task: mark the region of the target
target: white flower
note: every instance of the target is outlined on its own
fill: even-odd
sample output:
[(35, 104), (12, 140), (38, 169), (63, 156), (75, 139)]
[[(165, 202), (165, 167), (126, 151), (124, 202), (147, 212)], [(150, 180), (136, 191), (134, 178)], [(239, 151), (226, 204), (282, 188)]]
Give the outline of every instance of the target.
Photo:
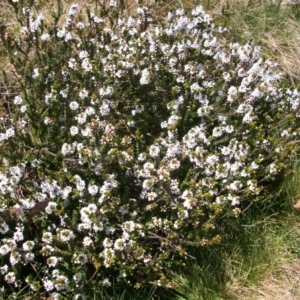
[(120, 238), (116, 240), (114, 244), (114, 249), (118, 250), (120, 251), (124, 249), (125, 245), (125, 243), (123, 239)]
[(14, 100), (14, 104), (17, 105), (18, 105), (22, 104), (23, 100), (20, 96), (15, 96)]
[(7, 128), (5, 135), (6, 135), (6, 139), (7, 139), (15, 135), (15, 130), (13, 128), (9, 128), (8, 130)]
[(65, 143), (64, 143), (62, 147), (61, 151), (64, 156), (71, 154), (73, 154), (75, 151), (74, 147), (72, 147), (72, 145)]
[[(74, 58), (70, 58), (68, 62), (68, 66), (70, 69), (74, 69), (77, 65), (76, 59)], [(73, 110), (75, 109), (70, 108)], [(76, 110), (78, 108), (77, 106)], [(71, 103), (70, 106), (71, 108)]]
[(152, 180), (148, 179), (147, 179), (145, 180), (144, 180), (143, 184), (143, 188), (146, 190), (148, 190), (152, 188), (153, 184), (154, 184)]
[(29, 20), (30, 31), (33, 32), (37, 31), (38, 28), (42, 22), (43, 18), (44, 19), (43, 15), (38, 15), (36, 19), (34, 21), (31, 17)]
[(70, 241), (70, 240), (75, 238), (75, 237), (74, 233), (70, 230), (66, 229), (64, 229), (60, 231), (58, 235), (58, 237), (59, 237), (61, 241), (65, 242)]
[(51, 214), (53, 212), (57, 210), (57, 205), (59, 205), (55, 202), (50, 201), (45, 209), (45, 210), (47, 214)]
[(88, 91), (85, 89), (81, 90), (79, 93), (79, 97), (82, 99), (84, 99), (88, 97)]
[(103, 244), (104, 248), (108, 248), (112, 246), (113, 244), (112, 240), (106, 237), (103, 241)]
[(12, 251), (13, 250), (17, 247), (17, 245), (15, 241), (16, 240), (10, 239), (2, 239), (3, 244), (1, 248), (4, 246), (6, 246), (8, 249), (8, 251)]
[(74, 118), (78, 121), (79, 124), (84, 124), (86, 121), (87, 116), (86, 113), (83, 112), (79, 114)]
[(79, 106), (78, 102), (74, 101), (72, 101), (69, 105), (70, 109), (72, 110), (76, 110), (80, 107)]
[(88, 191), (92, 196), (93, 194), (93, 196), (97, 194), (99, 189), (98, 186), (94, 185), (89, 185), (88, 187)]
[(108, 287), (111, 286), (111, 283), (108, 278), (105, 278), (102, 282), (103, 285)]
[(89, 204), (87, 207), (82, 209), (83, 210), (85, 209), (88, 213), (93, 214), (95, 214), (96, 213), (98, 209), (96, 205), (94, 204)]
[(43, 284), (46, 291), (48, 291), (48, 292), (53, 290), (54, 289), (54, 285), (52, 281), (50, 280), (46, 280), (42, 282), (44, 283)]
[(8, 245), (5, 244), (1, 246), (0, 249), (0, 255), (4, 256), (5, 255), (10, 252), (11, 249), (10, 248)]
[(93, 71), (92, 70), (92, 64), (91, 64), (89, 59), (88, 58), (84, 58), (81, 65), (83, 69), (87, 72)]
[(68, 32), (65, 36), (65, 41), (68, 42), (68, 41), (73, 39), (73, 34), (70, 32)]
[(169, 124), (165, 121), (164, 121), (162, 122), (161, 123), (161, 128), (166, 128), (168, 125)]
[(176, 123), (179, 119), (180, 118), (176, 115), (171, 115), (168, 120), (168, 125), (172, 125)]
[(66, 31), (65, 27), (61, 28), (57, 33), (57, 37), (62, 38), (65, 36), (66, 32)]
[(112, 7), (116, 7), (117, 5), (117, 1), (115, 0), (110, 0), (109, 5)]
[(133, 232), (135, 229), (135, 223), (132, 221), (127, 221), (122, 224), (123, 230), (130, 232)]
[(69, 282), (68, 278), (66, 276), (62, 275), (58, 275), (58, 277), (57, 275), (54, 281), (55, 288), (59, 291), (61, 290), (65, 290), (69, 288), (68, 282)]
[(10, 284), (14, 283), (16, 279), (14, 272), (10, 272), (6, 274), (4, 278), (5, 278), (6, 282)]
[(59, 260), (57, 257), (53, 256), (52, 256), (48, 258), (46, 262), (49, 267), (55, 267), (57, 264)]
[(127, 26), (129, 27), (133, 27), (136, 21), (134, 18), (130, 17), (129, 17), (127, 22)]
[(70, 129), (70, 134), (73, 136), (77, 135), (79, 132), (79, 131), (78, 127), (74, 126), (73, 125)]
[(156, 157), (158, 156), (160, 152), (160, 148), (154, 145), (152, 145), (151, 147), (150, 145), (149, 151), (149, 155), (152, 157)]
[(142, 72), (142, 75), (140, 79), (140, 84), (143, 85), (149, 84), (150, 80), (150, 71), (149, 73), (148, 69), (144, 69)]
[(84, 237), (83, 242), (83, 246), (86, 247), (90, 246), (93, 242), (91, 238), (89, 237)]
[(173, 170), (178, 169), (180, 166), (180, 161), (175, 158), (174, 158), (170, 160), (169, 165), (170, 169)]
[(84, 23), (80, 22), (79, 21), (76, 25), (76, 29), (77, 28), (81, 30), (85, 28), (85, 27)]
[(100, 24), (98, 23), (102, 23), (105, 21), (103, 19), (96, 16), (94, 16), (93, 19), (95, 23)]
[(155, 192), (151, 192), (147, 194), (147, 197), (149, 201), (152, 201), (156, 199), (157, 195)]
[(42, 241), (49, 244), (52, 242), (53, 238), (52, 233), (50, 232), (44, 232), (42, 237)]
[(78, 4), (72, 4), (69, 9), (68, 15), (74, 17), (78, 10)]
[(1, 234), (5, 234), (9, 229), (8, 225), (7, 225), (4, 221), (0, 223), (0, 232)]
[(5, 274), (8, 272), (8, 265), (3, 265), (5, 266), (1, 266), (0, 269), (0, 273), (4, 275)]
[(17, 230), (14, 234), (13, 237), (15, 241), (20, 241), (24, 239), (23, 232), (21, 230)]
[(45, 41), (49, 41), (50, 39), (50, 34), (48, 33), (43, 33), (41, 36), (41, 40)]
[(35, 257), (34, 253), (30, 252), (28, 253), (26, 253), (25, 256), (25, 260), (26, 262), (33, 261)]
[(87, 255), (85, 254), (78, 254), (80, 255), (75, 255), (75, 260), (73, 261), (77, 264), (79, 264), (83, 265), (87, 263), (88, 261)]
[(27, 110), (27, 107), (24, 105), (20, 107), (20, 112), (23, 113)]
[(37, 78), (39, 75), (39, 69), (38, 68), (34, 68), (33, 71), (33, 75), (32, 76), (33, 78)]
[(12, 266), (13, 266), (19, 262), (21, 258), (21, 256), (18, 252), (14, 251), (12, 251), (10, 255), (10, 262)]

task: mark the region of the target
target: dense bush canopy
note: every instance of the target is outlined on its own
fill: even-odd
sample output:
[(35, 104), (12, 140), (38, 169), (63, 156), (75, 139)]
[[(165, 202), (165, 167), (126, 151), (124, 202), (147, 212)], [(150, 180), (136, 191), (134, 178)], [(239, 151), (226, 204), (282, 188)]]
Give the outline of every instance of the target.
[(115, 0), (97, 11), (80, 12), (78, 4), (72, 4), (65, 16), (59, 2), (51, 20), (33, 12), (35, 7), (12, 1), (21, 29), (20, 34), (12, 34), (8, 28), (2, 27), (2, 41), (13, 66), (16, 80), (3, 76), (9, 89), (0, 125), (1, 129), (0, 139), (2, 162), (0, 176), (0, 280), (3, 293), (7, 295), (24, 288), (34, 291), (45, 291), (56, 297), (72, 290), (78, 299), (84, 298), (84, 289), (99, 285), (110, 286), (114, 279), (136, 287), (146, 284), (173, 286), (165, 271), (170, 265), (182, 262), (188, 255), (188, 246), (208, 246), (220, 241), (220, 219), (237, 217), (245, 206), (259, 199), (266, 191), (265, 186), (283, 170), (288, 159), (295, 152), (298, 135), (299, 92), (285, 87), (276, 63), (260, 58), (259, 47), (250, 42), (245, 45), (226, 41), (226, 29), (215, 25), (200, 5), (187, 14), (181, 9), (168, 13), (164, 21), (158, 22), (151, 14), (151, 9), (139, 6), (134, 15), (126, 18)]

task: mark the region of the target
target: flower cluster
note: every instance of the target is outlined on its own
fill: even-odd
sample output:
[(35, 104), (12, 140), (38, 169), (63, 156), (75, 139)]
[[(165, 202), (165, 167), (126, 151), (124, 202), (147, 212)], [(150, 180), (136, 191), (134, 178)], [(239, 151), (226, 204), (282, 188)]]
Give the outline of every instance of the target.
[(80, 6), (73, 4), (68, 11), (66, 21), (59, 23), (57, 18), (45, 27), (43, 16), (33, 16), (33, 8), (20, 9), (20, 3), (12, 1), (22, 23), (21, 34), (4, 42), (20, 80), (17, 97), (7, 99), (10, 109), (2, 120), (0, 138), (2, 163), (0, 177), (0, 284), (8, 294), (10, 288), (43, 291), (56, 298), (71, 290), (80, 291), (90, 285), (101, 284), (108, 289), (115, 278), (138, 288), (141, 284), (161, 284), (172, 287), (166, 276), (165, 266), (188, 256), (188, 245), (210, 245), (219, 241), (219, 217), (234, 217), (239, 215), (242, 207), (263, 194), (265, 185), (284, 169), (286, 161), (295, 152), (299, 118), (299, 91), (283, 87), (277, 65), (269, 59), (265, 61), (260, 57), (259, 48), (250, 42), (245, 45), (225, 42), (220, 36), (224, 29), (215, 27), (210, 16), (199, 5), (187, 14), (181, 9), (168, 13), (165, 22), (154, 23), (150, 8), (138, 7), (135, 15), (125, 18), (116, 1), (110, 1), (103, 14), (89, 12), (79, 17)]

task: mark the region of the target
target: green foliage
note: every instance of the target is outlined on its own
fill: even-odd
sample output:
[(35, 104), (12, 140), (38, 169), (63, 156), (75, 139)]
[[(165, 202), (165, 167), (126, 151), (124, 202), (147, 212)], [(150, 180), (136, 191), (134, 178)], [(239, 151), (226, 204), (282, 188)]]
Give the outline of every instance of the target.
[(0, 175), (1, 242), (0, 246), (1, 280), (4, 294), (10, 295), (12, 286), (16, 292), (23, 290), (47, 293), (51, 296), (64, 299), (71, 291), (76, 299), (83, 299), (86, 290), (96, 290), (100, 285), (108, 291), (114, 289), (121, 292), (123, 285), (139, 288), (148, 285), (172, 288), (176, 285), (165, 270), (182, 265), (189, 255), (191, 246), (212, 247), (222, 241), (223, 220), (235, 220), (248, 205), (263, 198), (270, 182), (278, 177), (293, 154), (297, 151), (299, 92), (284, 85), (273, 61), (260, 59), (259, 48), (250, 42), (245, 45), (224, 42), (221, 38), (226, 30), (215, 26), (200, 5), (187, 14), (181, 9), (169, 13), (166, 20), (159, 24), (151, 17), (151, 9), (139, 7), (135, 15), (127, 18), (117, 2), (111, 1), (97, 14), (89, 9), (79, 14), (79, 6), (73, 3), (66, 14), (58, 1), (51, 20), (44, 20), (43, 16), (34, 14), (34, 4), (11, 1), (21, 27), (21, 35), (6, 35), (6, 27), (2, 28), (2, 40), (18, 78), (15, 97), (6, 97), (6, 115), (1, 120), (1, 154), (3, 163)]

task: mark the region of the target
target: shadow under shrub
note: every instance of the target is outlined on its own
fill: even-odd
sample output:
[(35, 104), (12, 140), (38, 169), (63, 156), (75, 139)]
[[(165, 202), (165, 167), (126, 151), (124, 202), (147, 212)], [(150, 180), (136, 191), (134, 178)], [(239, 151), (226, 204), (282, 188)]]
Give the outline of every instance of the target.
[(100, 285), (109, 288), (114, 281), (138, 288), (150, 284), (171, 288), (175, 285), (166, 274), (166, 269), (185, 261), (190, 246), (208, 246), (221, 242), (221, 219), (240, 215), (242, 203), (250, 203), (265, 195), (264, 183), (274, 180), (297, 149), (299, 93), (284, 86), (277, 65), (270, 60), (264, 61), (260, 58), (259, 48), (251, 43), (244, 45), (226, 42), (226, 29), (215, 27), (209, 15), (199, 6), (186, 15), (182, 8), (168, 14), (164, 22), (157, 23), (151, 16), (151, 9), (139, 7), (133, 16), (125, 18), (116, 1), (112, 1), (98, 11), (79, 12), (78, 4), (72, 4), (66, 14), (59, 1), (53, 11), (53, 20), (45, 22), (42, 15), (35, 15), (33, 6), (22, 2), (11, 1), (22, 29), (20, 35), (11, 33), (10, 28), (2, 28), (2, 41), (18, 78), (17, 94), (6, 99), (6, 114), (1, 120), (0, 223), (1, 244), (0, 249), (1, 275), (0, 279), (4, 295), (11, 295), (19, 290), (43, 292), (58, 298), (72, 291), (77, 299), (84, 298), (85, 289), (93, 289)]

